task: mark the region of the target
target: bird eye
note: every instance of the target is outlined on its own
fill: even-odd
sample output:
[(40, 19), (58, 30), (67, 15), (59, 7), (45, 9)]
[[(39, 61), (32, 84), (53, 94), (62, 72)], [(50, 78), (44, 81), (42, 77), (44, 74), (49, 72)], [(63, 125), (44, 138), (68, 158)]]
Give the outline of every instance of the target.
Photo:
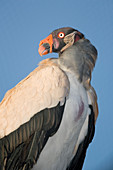
[(62, 32), (61, 31), (58, 35), (59, 38), (64, 38), (65, 34)]

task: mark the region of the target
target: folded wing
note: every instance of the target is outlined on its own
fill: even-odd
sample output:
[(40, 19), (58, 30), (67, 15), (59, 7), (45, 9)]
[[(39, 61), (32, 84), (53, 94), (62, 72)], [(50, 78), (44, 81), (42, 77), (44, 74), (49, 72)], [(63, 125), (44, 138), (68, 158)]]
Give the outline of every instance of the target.
[(39, 156), (41, 151), (45, 145), (49, 137), (53, 135), (57, 131), (59, 126), (62, 119), (66, 98), (69, 92), (69, 82), (67, 77), (63, 71), (55, 65), (48, 59), (48, 60), (42, 62), (40, 66), (37, 68), (29, 75), (17, 85), (12, 89), (7, 92), (4, 98), (0, 104), (0, 152), (1, 150), (0, 159), (0, 169), (14, 170), (23, 169), (30, 169), (37, 160)]

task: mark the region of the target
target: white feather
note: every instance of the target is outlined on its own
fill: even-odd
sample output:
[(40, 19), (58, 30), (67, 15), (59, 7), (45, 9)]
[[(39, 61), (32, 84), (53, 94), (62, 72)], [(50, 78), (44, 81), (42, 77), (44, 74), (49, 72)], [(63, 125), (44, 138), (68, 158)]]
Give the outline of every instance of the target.
[(12, 89), (7, 92), (4, 98), (0, 104), (0, 138), (1, 138), (17, 129), (19, 126), (30, 120), (31, 117), (38, 112), (46, 108), (48, 108), (55, 107), (60, 101), (62, 106), (63, 103), (65, 98), (68, 94), (69, 90), (69, 82), (67, 77), (61, 69), (60, 69), (56, 66), (52, 65), (48, 66), (44, 65), (42, 67), (40, 66), (37, 68), (29, 75)]

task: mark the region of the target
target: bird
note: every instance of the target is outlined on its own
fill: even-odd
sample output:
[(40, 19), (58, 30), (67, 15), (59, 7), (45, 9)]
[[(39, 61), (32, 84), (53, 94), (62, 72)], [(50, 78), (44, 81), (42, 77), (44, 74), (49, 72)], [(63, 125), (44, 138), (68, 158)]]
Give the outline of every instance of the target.
[(38, 51), (41, 56), (54, 52), (58, 54), (58, 58), (49, 58), (42, 60), (34, 70), (25, 78), (21, 81), (13, 88), (7, 91), (3, 99), (0, 104), (0, 170), (31, 170), (29, 169), (38, 170), (82, 170), (87, 150), (89, 145), (92, 141), (95, 131), (95, 126), (98, 115), (98, 111), (97, 94), (91, 83), (92, 72), (96, 62), (97, 56), (97, 50), (88, 39), (85, 38), (84, 34), (73, 28), (69, 27), (63, 27), (55, 30), (44, 39), (40, 41)]

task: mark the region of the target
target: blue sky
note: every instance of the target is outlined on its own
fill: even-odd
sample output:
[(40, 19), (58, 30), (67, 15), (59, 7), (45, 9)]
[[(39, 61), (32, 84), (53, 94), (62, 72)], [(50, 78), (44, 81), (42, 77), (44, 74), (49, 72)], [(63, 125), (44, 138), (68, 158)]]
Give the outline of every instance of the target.
[[(32, 0), (0, 0), (0, 101), (2, 99), (7, 90), (8, 90), (15, 86), (19, 81), (25, 77), (37, 66), (38, 62), (45, 58), (40, 57), (38, 53), (38, 45), (41, 40), (46, 37), (49, 33), (55, 29), (66, 26), (70, 26), (84, 33), (87, 38), (95, 45), (98, 51), (98, 57), (97, 61), (92, 77), (92, 84), (96, 90), (98, 96), (99, 112), (99, 116), (97, 121), (96, 128), (95, 136), (88, 150), (83, 170), (100, 170), (100, 168), (104, 170), (110, 169), (113, 165), (112, 159), (113, 157), (113, 115), (112, 111), (113, 101), (113, 38), (113, 0), (78, 0), (68, 0), (70, 1), (60, 0), (55, 1), (51, 0), (46, 1)], [(45, 57), (56, 57), (56, 54), (50, 54)]]

